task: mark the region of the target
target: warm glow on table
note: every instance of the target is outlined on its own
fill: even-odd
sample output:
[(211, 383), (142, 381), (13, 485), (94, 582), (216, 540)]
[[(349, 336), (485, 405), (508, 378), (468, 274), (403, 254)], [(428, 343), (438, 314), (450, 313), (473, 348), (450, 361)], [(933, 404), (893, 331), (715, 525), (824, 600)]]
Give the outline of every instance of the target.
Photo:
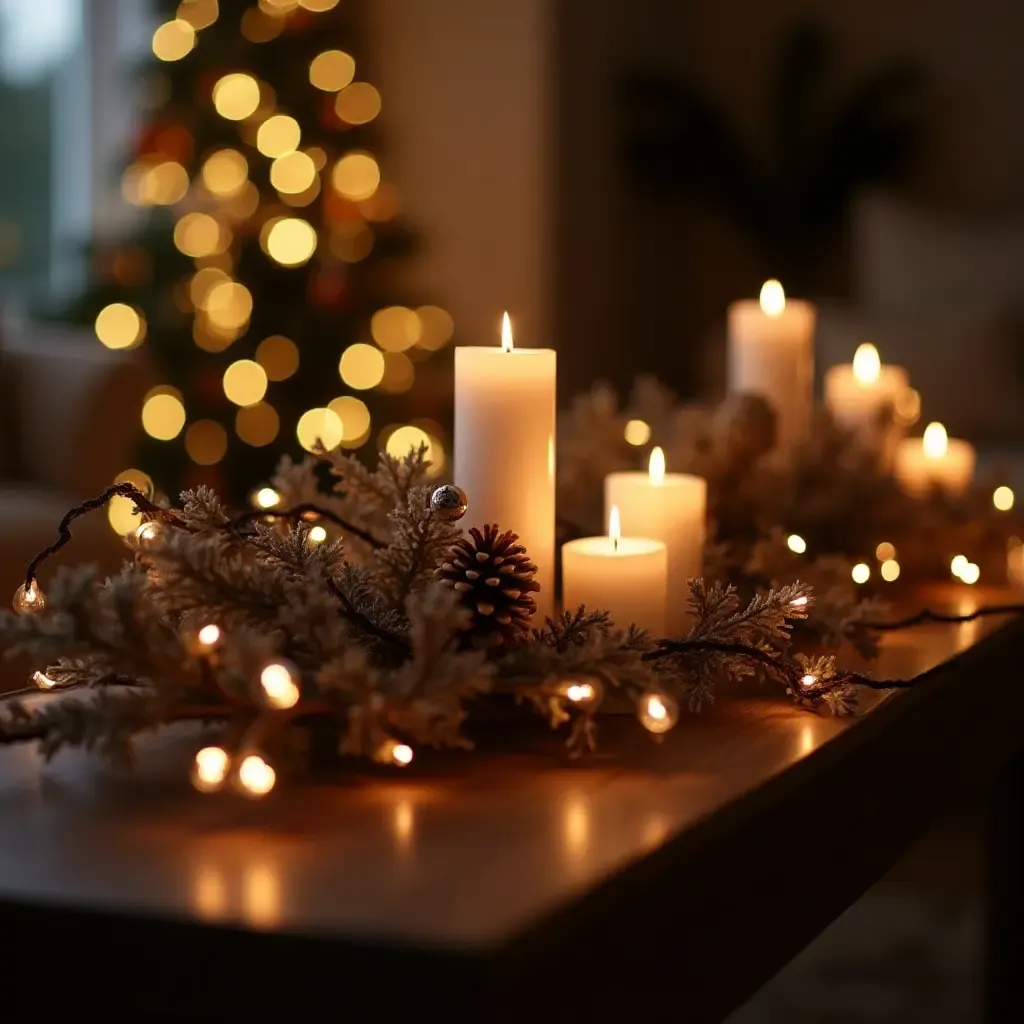
[(852, 364), (831, 367), (824, 376), (824, 401), (837, 423), (850, 430), (869, 430), (876, 426), (885, 408), (895, 409), (909, 386), (909, 375), (903, 367), (882, 364), (878, 350), (874, 345), (867, 343), (859, 346), (854, 355)]
[(536, 595), (539, 620), (553, 612), (555, 539), (555, 420), (557, 355), (554, 350), (514, 348), (510, 318), (503, 315), (500, 347), (455, 347), (454, 482), (468, 494), (469, 508), (465, 526), (494, 524), (517, 533), (538, 568), (537, 579), (543, 589)]
[(609, 512), (609, 532), (607, 536), (578, 539), (564, 544), (562, 551), (563, 583), (563, 606), (570, 611), (582, 603), (592, 610), (603, 609), (609, 612), (615, 624), (622, 629), (633, 623), (657, 636), (665, 636), (668, 577), (668, 558), (666, 544), (660, 540), (621, 536), (620, 511), (614, 504)]
[(770, 400), (777, 416), (779, 450), (787, 451), (808, 437), (813, 406), (813, 344), (816, 316), (815, 308), (808, 302), (787, 300), (782, 284), (772, 279), (763, 285), (758, 301), (744, 300), (732, 304), (728, 311), (729, 392), (759, 394)]
[(950, 439), (942, 423), (930, 423), (921, 438), (907, 438), (901, 441), (896, 453), (894, 470), (896, 478), (906, 493), (919, 497), (927, 495), (934, 488), (953, 494), (961, 494), (966, 491), (973, 479), (976, 455), (974, 447), (966, 441), (959, 439)]
[(662, 541), (667, 548), (668, 570), (666, 627), (669, 634), (676, 635), (685, 631), (689, 621), (687, 579), (702, 575), (705, 533), (707, 483), (703, 478), (691, 474), (667, 473), (663, 450), (657, 446), (651, 453), (648, 472), (618, 472), (605, 477), (605, 510), (608, 517), (613, 507), (617, 507), (621, 515), (622, 532), (632, 537), (646, 537)]

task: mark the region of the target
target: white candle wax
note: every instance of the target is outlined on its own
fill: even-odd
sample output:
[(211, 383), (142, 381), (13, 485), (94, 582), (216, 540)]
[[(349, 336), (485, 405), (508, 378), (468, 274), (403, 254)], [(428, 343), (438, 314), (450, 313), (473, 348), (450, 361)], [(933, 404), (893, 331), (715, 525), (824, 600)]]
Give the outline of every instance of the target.
[(899, 400), (909, 387), (909, 375), (903, 367), (882, 364), (874, 345), (864, 344), (857, 349), (851, 365), (834, 366), (826, 372), (824, 380), (824, 401), (838, 424), (852, 431), (869, 431), (877, 427), (883, 409), (896, 407)]
[(568, 542), (562, 547), (563, 605), (569, 611), (582, 604), (591, 610), (606, 610), (619, 629), (635, 624), (659, 637), (665, 636), (668, 561), (666, 545), (659, 540), (619, 537), (617, 509), (612, 509), (609, 536), (584, 538)]
[(786, 300), (782, 287), (777, 281), (769, 281), (762, 287), (760, 301), (745, 300), (734, 303), (728, 309), (728, 380), (730, 393), (757, 393), (768, 399), (775, 411), (777, 419), (777, 450), (785, 454), (808, 437), (813, 407), (813, 342), (816, 318), (815, 308), (808, 302)]
[(492, 522), (517, 534), (538, 568), (536, 579), (542, 588), (536, 595), (539, 620), (554, 612), (556, 352), (549, 349), (513, 349), (508, 314), (504, 314), (501, 347), (456, 347), (455, 355), (454, 482), (466, 491), (470, 508), (464, 524), (482, 526)]
[(665, 472), (664, 453), (656, 447), (652, 453), (648, 472), (618, 472), (605, 477), (605, 509), (607, 518), (613, 505), (620, 510), (622, 531), (628, 536), (647, 537), (661, 541), (666, 545), (668, 564), (668, 596), (666, 624), (669, 635), (683, 634), (690, 623), (688, 579), (701, 576), (703, 569), (707, 485), (704, 479), (695, 475)]
[(957, 495), (966, 491), (973, 479), (976, 455), (974, 447), (965, 440), (949, 439), (942, 424), (934, 423), (927, 427), (922, 438), (906, 438), (901, 441), (896, 451), (894, 471), (897, 480), (906, 493), (918, 497), (924, 497), (935, 488)]

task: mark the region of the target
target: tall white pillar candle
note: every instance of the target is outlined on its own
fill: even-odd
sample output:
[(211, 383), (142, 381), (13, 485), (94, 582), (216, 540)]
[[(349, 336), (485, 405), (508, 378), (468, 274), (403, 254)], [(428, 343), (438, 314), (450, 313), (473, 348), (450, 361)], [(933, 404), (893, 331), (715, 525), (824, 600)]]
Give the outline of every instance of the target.
[(584, 538), (568, 542), (562, 546), (563, 602), (565, 609), (572, 610), (581, 604), (592, 610), (606, 610), (616, 626), (622, 629), (633, 623), (659, 637), (665, 636), (668, 561), (666, 545), (659, 540), (621, 537), (618, 509), (611, 509), (608, 536)]
[(781, 284), (773, 279), (762, 287), (759, 301), (745, 300), (733, 303), (728, 309), (728, 380), (730, 393), (753, 393), (763, 395), (771, 404), (777, 416), (777, 450), (783, 454), (808, 438), (813, 408), (813, 350), (816, 310), (809, 302), (787, 301)]
[(551, 349), (514, 349), (508, 313), (503, 316), (501, 347), (456, 347), (455, 352), (454, 480), (468, 495), (469, 510), (464, 524), (482, 526), (492, 522), (517, 533), (538, 568), (536, 579), (542, 588), (536, 595), (539, 619), (554, 611), (556, 352)]
[(852, 363), (835, 366), (826, 371), (824, 379), (824, 393), (825, 403), (837, 423), (851, 431), (871, 431), (876, 429), (885, 408), (896, 409), (909, 386), (909, 375), (903, 367), (882, 364), (878, 351), (874, 345), (862, 344), (855, 352)]
[(608, 518), (613, 505), (619, 508), (623, 534), (633, 537), (649, 537), (666, 543), (668, 563), (668, 599), (665, 626), (671, 636), (681, 635), (687, 629), (690, 621), (688, 606), (690, 593), (686, 580), (703, 575), (707, 485), (704, 479), (695, 475), (665, 472), (665, 458), (661, 447), (652, 451), (648, 472), (619, 472), (605, 477), (605, 513)]

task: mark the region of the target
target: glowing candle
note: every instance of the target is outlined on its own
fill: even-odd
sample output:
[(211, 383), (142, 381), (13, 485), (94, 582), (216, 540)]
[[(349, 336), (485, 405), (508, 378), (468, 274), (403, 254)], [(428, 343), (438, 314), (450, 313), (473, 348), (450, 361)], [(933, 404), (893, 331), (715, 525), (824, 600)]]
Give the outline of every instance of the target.
[(922, 498), (935, 488), (953, 494), (962, 494), (969, 486), (973, 478), (975, 463), (975, 448), (967, 441), (948, 438), (946, 430), (941, 423), (930, 423), (921, 438), (907, 438), (901, 441), (896, 451), (894, 471), (896, 478), (906, 493)]
[(482, 526), (493, 522), (518, 534), (538, 568), (537, 579), (543, 589), (536, 595), (539, 619), (553, 612), (555, 537), (555, 449), (556, 351), (549, 349), (514, 349), (510, 319), (503, 314), (501, 347), (456, 347), (455, 352), (454, 481), (468, 494), (469, 511), (464, 524)]
[(817, 310), (808, 302), (787, 301), (781, 284), (773, 279), (765, 283), (761, 290), (759, 301), (745, 300), (731, 304), (728, 313), (728, 334), (729, 390), (733, 393), (754, 393), (762, 395), (772, 404), (777, 417), (777, 448), (782, 453), (789, 451), (808, 437), (813, 406), (813, 343)]
[(851, 364), (831, 367), (824, 376), (824, 401), (837, 423), (851, 431), (869, 431), (876, 428), (886, 408), (895, 409), (900, 399), (909, 388), (909, 375), (903, 367), (882, 364), (877, 348), (871, 344), (862, 344), (857, 348)]
[(605, 477), (605, 508), (607, 517), (614, 506), (620, 510), (622, 530), (629, 536), (648, 537), (665, 542), (668, 562), (668, 600), (666, 623), (670, 636), (683, 633), (689, 624), (687, 579), (702, 575), (705, 533), (707, 483), (703, 478), (690, 474), (666, 473), (664, 452), (657, 447), (651, 453), (648, 472), (618, 472)]
[(582, 604), (593, 610), (607, 610), (617, 626), (623, 628), (634, 623), (657, 636), (665, 635), (668, 562), (666, 544), (658, 539), (622, 538), (619, 511), (614, 505), (609, 514), (609, 536), (584, 538), (566, 543), (562, 550), (564, 608), (573, 609)]

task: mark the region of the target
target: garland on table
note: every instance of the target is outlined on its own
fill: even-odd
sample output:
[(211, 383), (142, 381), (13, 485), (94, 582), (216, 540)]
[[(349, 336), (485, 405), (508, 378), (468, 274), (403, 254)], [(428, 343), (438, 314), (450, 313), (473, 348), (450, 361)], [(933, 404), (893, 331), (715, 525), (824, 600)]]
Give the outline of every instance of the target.
[[(32, 677), (52, 697), (7, 699), (0, 710), (0, 742), (38, 741), (45, 756), (76, 745), (127, 762), (136, 735), (180, 721), (218, 723), (220, 734), (196, 753), (192, 781), (203, 792), (230, 786), (252, 797), (271, 791), (280, 768), (296, 764), (309, 729), (326, 729), (339, 752), (397, 766), (408, 764), (419, 747), (470, 748), (467, 729), (474, 714), (510, 695), (567, 732), (567, 746), (575, 756), (594, 748), (600, 702), (614, 690), (634, 703), (641, 725), (656, 735), (673, 728), (683, 707), (695, 710), (712, 701), (719, 684), (754, 675), (776, 684), (802, 705), (849, 714), (861, 688), (892, 689), (913, 681), (879, 680), (837, 668), (835, 651), (808, 655), (793, 649), (793, 628), (814, 620), (814, 598), (808, 584), (795, 582), (742, 599), (734, 586), (691, 581), (692, 628), (684, 638), (657, 638), (582, 606), (534, 625), (535, 566), (515, 536), (494, 526), (463, 535), (456, 524), (467, 504), (458, 488), (426, 486), (428, 465), (423, 448), (400, 460), (384, 454), (372, 472), (350, 456), (333, 453), (282, 465), (274, 484), (280, 502), (273, 508), (233, 515), (208, 488), (183, 493), (180, 508), (164, 507), (129, 484), (118, 484), (66, 513), (57, 540), (32, 561), (11, 611), (0, 614), (0, 640), (47, 666)], [(44, 561), (70, 541), (72, 521), (117, 496), (132, 498), (143, 522), (130, 539), (135, 555), (116, 577), (98, 583), (90, 567), (61, 570), (44, 593), (35, 575)], [(334, 476), (329, 494), (320, 492), (323, 467)], [(861, 621), (864, 633), (886, 627)]]
[[(965, 582), (977, 582), (977, 578), (1007, 580), (1007, 550), (1024, 536), (1024, 520), (1017, 509), (1001, 511), (992, 504), (997, 480), (978, 481), (965, 495), (953, 496), (937, 491), (921, 499), (903, 493), (888, 468), (895, 442), (909, 424), (887, 409), (872, 431), (852, 434), (835, 425), (826, 410), (819, 410), (809, 440), (784, 460), (775, 451), (775, 415), (761, 396), (734, 394), (715, 407), (683, 404), (653, 377), (639, 377), (625, 406), (611, 388), (601, 384), (578, 396), (560, 418), (558, 430), (558, 499), (566, 533), (605, 531), (596, 518), (603, 506), (603, 480), (609, 472), (644, 469), (651, 446), (661, 446), (672, 471), (695, 473), (708, 481), (710, 531), (704, 571), (714, 578), (730, 579), (740, 586), (799, 578), (815, 582), (823, 604), (835, 599), (851, 610), (880, 577), (880, 562), (893, 559), (888, 578), (912, 582), (950, 578), (952, 559), (979, 567)], [(866, 617), (874, 617), (877, 610), (865, 608)], [(826, 592), (838, 588), (826, 602)]]

